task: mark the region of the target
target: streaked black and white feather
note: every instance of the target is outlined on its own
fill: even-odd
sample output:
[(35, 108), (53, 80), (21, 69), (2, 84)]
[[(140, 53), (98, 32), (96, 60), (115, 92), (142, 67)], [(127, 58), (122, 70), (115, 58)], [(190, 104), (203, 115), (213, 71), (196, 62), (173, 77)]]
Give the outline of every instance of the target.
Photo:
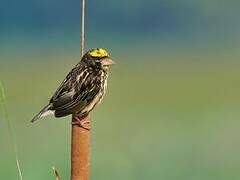
[(43, 117), (50, 114), (54, 114), (56, 118), (57, 117), (63, 117), (71, 114), (79, 116), (82, 116), (90, 112), (96, 105), (100, 103), (106, 91), (108, 74), (110, 65), (115, 64), (110, 58), (108, 54), (104, 49), (100, 48), (96, 48), (89, 51), (85, 54), (81, 60), (70, 72), (66, 77), (54, 94), (47, 105), (33, 118), (31, 122), (34, 122)]

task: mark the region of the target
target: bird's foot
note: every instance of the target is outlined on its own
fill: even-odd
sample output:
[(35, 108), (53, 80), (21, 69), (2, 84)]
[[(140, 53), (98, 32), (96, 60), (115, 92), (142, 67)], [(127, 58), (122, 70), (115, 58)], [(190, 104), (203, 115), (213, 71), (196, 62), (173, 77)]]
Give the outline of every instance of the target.
[(83, 128), (84, 129), (89, 131), (90, 129), (90, 122), (88, 116), (85, 116), (80, 118), (77, 116), (73, 116), (73, 120), (71, 124), (74, 125), (76, 125)]

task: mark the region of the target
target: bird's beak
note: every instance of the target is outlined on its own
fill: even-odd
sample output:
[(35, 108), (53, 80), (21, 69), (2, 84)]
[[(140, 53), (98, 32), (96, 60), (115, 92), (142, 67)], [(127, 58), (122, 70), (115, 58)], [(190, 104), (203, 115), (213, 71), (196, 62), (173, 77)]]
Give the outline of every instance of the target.
[(111, 65), (116, 64), (111, 58), (104, 58), (101, 62), (103, 66), (107, 66)]

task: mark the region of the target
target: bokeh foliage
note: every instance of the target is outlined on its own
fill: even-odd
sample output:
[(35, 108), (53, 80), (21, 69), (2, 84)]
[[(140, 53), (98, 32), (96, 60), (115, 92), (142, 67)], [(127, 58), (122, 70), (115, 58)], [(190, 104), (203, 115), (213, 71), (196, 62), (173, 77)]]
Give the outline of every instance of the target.
[[(156, 1), (152, 0), (147, 2), (143, 1), (107, 1), (103, 3), (99, 1), (90, 1), (88, 5), (87, 30), (86, 44), (87, 48), (99, 46), (109, 49), (117, 64), (111, 71), (108, 93), (103, 102), (91, 115), (92, 122), (91, 147), (91, 178), (100, 180), (111, 179), (119, 180), (126, 179), (203, 180), (214, 180), (239, 179), (240, 159), (238, 155), (240, 148), (239, 138), (240, 116), (239, 110), (240, 106), (239, 35), (239, 3), (235, 1), (188, 1), (166, 0)], [(9, 117), (14, 124), (20, 160), (25, 180), (36, 179), (53, 179), (51, 167), (55, 164), (64, 180), (69, 177), (70, 142), (70, 118), (55, 119), (51, 116), (35, 124), (30, 123), (31, 118), (47, 101), (66, 74), (79, 59), (79, 14), (80, 1), (75, 1), (71, 4), (62, 0), (57, 3), (53, 0), (49, 1), (31, 1), (25, 0), (10, 4), (10, 0), (0, 7), (1, 19), (0, 39), (0, 78), (4, 84), (8, 101)], [(14, 151), (9, 138), (7, 124), (0, 118), (0, 177), (4, 179), (19, 179), (15, 166)]]

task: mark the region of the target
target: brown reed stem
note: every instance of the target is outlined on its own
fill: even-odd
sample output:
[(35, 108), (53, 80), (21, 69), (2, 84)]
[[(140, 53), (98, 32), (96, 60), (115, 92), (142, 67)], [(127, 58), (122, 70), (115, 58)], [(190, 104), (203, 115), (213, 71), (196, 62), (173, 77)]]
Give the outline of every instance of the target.
[[(79, 126), (79, 125), (74, 124), (72, 126), (72, 134), (71, 153), (71, 180), (88, 180), (88, 176), (89, 172), (88, 168), (89, 164), (88, 162), (89, 160), (89, 130), (87, 130)], [(74, 116), (72, 119), (73, 124), (74, 123), (75, 121)], [(89, 121), (89, 116), (86, 116), (83, 118), (87, 118)], [(87, 120), (85, 119), (80, 119), (83, 120)]]
[[(89, 172), (89, 134), (90, 134), (89, 130), (87, 130), (79, 126), (74, 123), (76, 121), (73, 115), (72, 118), (72, 123), (71, 144), (71, 180), (88, 180)], [(81, 49), (80, 47), (81, 57), (82, 57), (84, 53), (85, 37), (85, 9), (86, 3), (85, 5), (85, 0), (82, 0), (82, 4), (81, 23), (81, 35), (80, 33), (81, 41)], [(90, 120), (88, 115), (84, 117), (80, 120)]]

